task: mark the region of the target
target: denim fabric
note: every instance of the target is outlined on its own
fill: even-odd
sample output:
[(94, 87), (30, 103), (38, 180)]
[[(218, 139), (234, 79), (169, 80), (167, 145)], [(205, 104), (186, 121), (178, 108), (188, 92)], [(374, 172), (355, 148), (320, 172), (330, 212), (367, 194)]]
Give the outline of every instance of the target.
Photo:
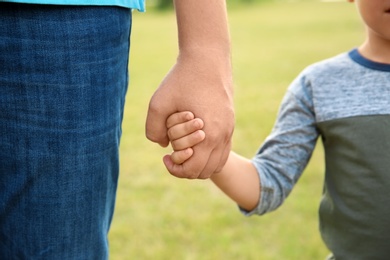
[(118, 152), (124, 103), (128, 79), (127, 75), (131, 18), (131, 10), (117, 7), (89, 7), (12, 4), (0, 3), (0, 259), (108, 259), (107, 235), (113, 214), (119, 169)]

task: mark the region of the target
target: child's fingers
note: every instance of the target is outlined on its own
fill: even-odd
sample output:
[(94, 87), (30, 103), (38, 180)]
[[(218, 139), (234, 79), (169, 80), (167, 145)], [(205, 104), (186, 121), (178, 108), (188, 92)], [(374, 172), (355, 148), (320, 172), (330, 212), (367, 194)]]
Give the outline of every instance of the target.
[(166, 124), (167, 128), (170, 128), (178, 124), (180, 124), (191, 120), (194, 119), (194, 116), (192, 112), (186, 111), (184, 112), (179, 112), (175, 113), (168, 117)]
[(188, 148), (183, 150), (178, 151), (174, 151), (170, 156), (171, 159), (174, 164), (181, 164), (183, 163), (190, 158), (193, 154), (193, 150), (192, 148)]
[(205, 132), (202, 130), (198, 130), (181, 138), (171, 141), (171, 145), (174, 151), (178, 151), (183, 150), (187, 148), (192, 147), (201, 142), (205, 139)]
[(189, 121), (183, 123), (177, 124), (168, 129), (167, 135), (168, 133), (169, 140), (176, 140), (180, 138), (182, 138), (203, 128), (204, 123), (203, 122), (200, 118), (196, 118)]

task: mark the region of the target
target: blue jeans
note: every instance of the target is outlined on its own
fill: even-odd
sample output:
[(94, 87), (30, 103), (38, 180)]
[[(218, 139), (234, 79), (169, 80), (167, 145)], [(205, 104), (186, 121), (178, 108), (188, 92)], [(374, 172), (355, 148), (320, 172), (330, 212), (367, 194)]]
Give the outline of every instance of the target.
[(108, 245), (107, 236), (113, 215), (119, 168), (118, 149), (121, 133), (121, 125), (128, 80), (127, 76), (131, 25), (131, 13), (129, 9), (114, 7), (98, 7), (33, 5), (0, 3), (0, 259), (73, 259), (108, 259)]

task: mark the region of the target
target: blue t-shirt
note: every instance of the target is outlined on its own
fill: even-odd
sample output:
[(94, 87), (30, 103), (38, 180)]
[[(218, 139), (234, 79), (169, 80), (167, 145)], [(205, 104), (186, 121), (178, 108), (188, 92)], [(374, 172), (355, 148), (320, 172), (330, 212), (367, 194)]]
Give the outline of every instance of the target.
[(136, 9), (142, 12), (146, 11), (145, 10), (145, 0), (0, 0), (1, 3), (1, 1), (8, 2), (27, 3), (34, 4), (43, 4), (66, 5), (90, 5), (111, 6), (119, 6), (129, 8)]

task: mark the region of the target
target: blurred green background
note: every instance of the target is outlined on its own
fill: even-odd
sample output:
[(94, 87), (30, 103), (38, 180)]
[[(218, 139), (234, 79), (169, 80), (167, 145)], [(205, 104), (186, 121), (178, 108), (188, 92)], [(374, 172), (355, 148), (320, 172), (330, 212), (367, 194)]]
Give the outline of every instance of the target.
[[(175, 60), (177, 53), (176, 20), (172, 11), (157, 12), (155, 2), (145, 14), (134, 12), (130, 62), (131, 80), (126, 102), (121, 149), (121, 168), (116, 209), (110, 234), (111, 259), (201, 259), (260, 259), (264, 260), (281, 259), (324, 259), (328, 253), (320, 238), (317, 213), (318, 203), (321, 198), (324, 168), (322, 148), (319, 142), (310, 163), (290, 196), (279, 210), (263, 216), (243, 217), (233, 203), (208, 180), (183, 180), (172, 177), (166, 170), (162, 162), (162, 156), (170, 151), (150, 142), (144, 136), (144, 126), (149, 99)], [(236, 127), (233, 139), (234, 150), (248, 157), (252, 157), (271, 129), (281, 100), (288, 85), (305, 66), (357, 46), (363, 41), (364, 31), (354, 6), (346, 1), (250, 1), (242, 4), (228, 0), (235, 88)]]

